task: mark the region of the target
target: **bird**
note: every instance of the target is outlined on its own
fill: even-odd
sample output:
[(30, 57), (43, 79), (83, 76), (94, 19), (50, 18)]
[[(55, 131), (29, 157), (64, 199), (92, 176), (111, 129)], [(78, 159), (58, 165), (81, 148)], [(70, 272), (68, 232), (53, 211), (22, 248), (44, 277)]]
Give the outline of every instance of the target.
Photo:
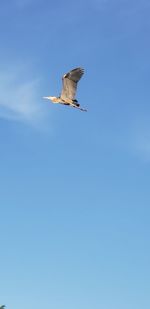
[(64, 74), (62, 78), (62, 84), (63, 84), (61, 93), (59, 97), (51, 96), (43, 97), (43, 99), (46, 99), (51, 100), (52, 103), (57, 104), (57, 103), (65, 105), (76, 108), (82, 111), (88, 111), (85, 109), (80, 107), (80, 105), (76, 99), (75, 98), (76, 93), (77, 89), (77, 84), (78, 82), (81, 78), (84, 73), (84, 69), (80, 67), (73, 69), (67, 73)]

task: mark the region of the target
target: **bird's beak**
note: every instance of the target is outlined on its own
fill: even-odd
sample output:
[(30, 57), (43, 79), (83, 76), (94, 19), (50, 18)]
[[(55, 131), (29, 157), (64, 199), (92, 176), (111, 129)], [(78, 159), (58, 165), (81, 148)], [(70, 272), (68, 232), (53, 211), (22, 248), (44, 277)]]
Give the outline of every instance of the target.
[(43, 99), (51, 99), (48, 97), (43, 97)]

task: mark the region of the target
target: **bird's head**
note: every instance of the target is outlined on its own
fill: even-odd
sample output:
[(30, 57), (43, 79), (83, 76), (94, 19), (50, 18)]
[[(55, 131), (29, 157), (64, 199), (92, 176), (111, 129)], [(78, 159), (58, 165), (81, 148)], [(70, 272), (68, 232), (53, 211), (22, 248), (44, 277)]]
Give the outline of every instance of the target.
[(47, 97), (43, 97), (43, 99), (47, 99), (52, 101), (54, 103), (58, 103), (59, 102), (59, 98), (53, 96), (49, 96)]

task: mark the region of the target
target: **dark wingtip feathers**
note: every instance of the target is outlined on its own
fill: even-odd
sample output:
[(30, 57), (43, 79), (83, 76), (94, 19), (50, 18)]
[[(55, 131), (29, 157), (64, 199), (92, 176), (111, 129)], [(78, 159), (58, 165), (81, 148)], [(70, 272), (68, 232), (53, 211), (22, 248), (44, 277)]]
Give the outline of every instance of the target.
[(63, 78), (67, 78), (75, 82), (78, 82), (84, 73), (84, 69), (80, 67), (73, 69), (67, 73), (65, 74), (64, 74)]

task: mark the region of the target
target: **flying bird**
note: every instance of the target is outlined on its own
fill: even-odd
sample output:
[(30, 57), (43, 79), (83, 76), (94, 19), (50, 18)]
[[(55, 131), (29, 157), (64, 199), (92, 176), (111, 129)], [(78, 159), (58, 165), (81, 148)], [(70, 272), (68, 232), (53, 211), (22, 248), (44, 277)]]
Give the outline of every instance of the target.
[(76, 99), (75, 98), (76, 93), (77, 89), (77, 84), (78, 82), (81, 78), (84, 73), (84, 69), (80, 68), (76, 68), (67, 73), (63, 75), (62, 80), (63, 87), (62, 88), (61, 95), (58, 97), (51, 96), (45, 97), (42, 98), (47, 99), (53, 101), (51, 102), (55, 104), (57, 103), (70, 106), (81, 110), (82, 111), (88, 111), (85, 109), (80, 107), (80, 105)]

